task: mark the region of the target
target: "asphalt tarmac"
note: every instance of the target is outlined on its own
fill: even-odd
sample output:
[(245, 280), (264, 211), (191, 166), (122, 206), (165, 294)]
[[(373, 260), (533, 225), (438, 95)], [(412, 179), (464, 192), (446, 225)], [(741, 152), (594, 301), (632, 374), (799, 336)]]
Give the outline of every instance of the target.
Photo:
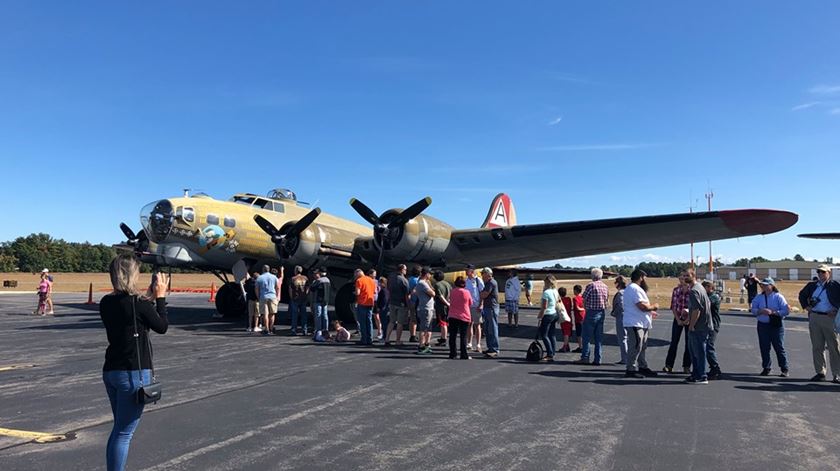
[[(744, 313), (725, 313), (717, 347), (726, 378), (706, 385), (683, 384), (683, 373), (638, 380), (622, 378), (612, 322), (608, 317), (604, 366), (573, 365), (576, 354), (559, 354), (555, 364), (525, 363), (525, 351), (535, 333), (535, 309), (524, 310), (518, 330), (502, 326), (500, 359), (449, 360), (445, 349), (436, 348), (433, 356), (415, 356), (413, 347), (392, 348), (312, 343), (308, 338), (248, 334), (244, 322), (215, 321), (205, 295), (175, 294), (169, 298), (171, 327), (165, 336), (154, 335), (157, 373), (165, 388), (162, 402), (147, 408), (131, 445), (127, 469), (178, 470), (358, 469), (446, 470), (667, 469), (761, 470), (766, 469), (837, 469), (840, 458), (837, 425), (840, 421), (840, 385), (807, 383), (813, 372), (806, 320), (800, 317), (786, 322), (786, 344), (791, 362), (791, 378), (759, 377), (760, 364), (754, 319)], [(111, 427), (111, 414), (100, 375), (107, 341), (95, 306), (84, 305), (85, 295), (56, 294), (56, 317), (33, 317), (34, 295), (0, 295), (0, 429), (0, 447), (0, 470), (104, 470), (105, 446)], [(662, 369), (673, 319), (666, 310), (655, 323), (647, 357), (652, 367)], [(27, 432), (71, 435), (72, 439), (50, 443), (35, 443)]]

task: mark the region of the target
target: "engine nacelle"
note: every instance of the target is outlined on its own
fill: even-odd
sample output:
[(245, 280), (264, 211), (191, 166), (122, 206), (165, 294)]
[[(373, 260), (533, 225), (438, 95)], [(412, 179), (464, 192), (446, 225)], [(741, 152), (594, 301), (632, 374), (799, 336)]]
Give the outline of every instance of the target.
[[(391, 229), (396, 232), (390, 235), (390, 243), (386, 242), (384, 249), (388, 259), (434, 265), (443, 261), (445, 253), (450, 244), (450, 240), (453, 227), (432, 217), (422, 214), (410, 220), (402, 227)], [(381, 219), (385, 224), (399, 211), (390, 210), (382, 215)], [(381, 240), (375, 240), (375, 244), (380, 244)]]
[[(318, 225), (313, 223), (296, 238), (285, 242), (285, 248), (275, 247), (276, 254), (281, 260), (285, 259), (288, 264), (299, 265), (306, 267), (314, 264), (319, 259), (319, 255), (321, 244), (321, 239), (318, 232), (322, 230)], [(281, 232), (283, 232), (293, 225), (297, 221), (290, 221), (281, 228)]]

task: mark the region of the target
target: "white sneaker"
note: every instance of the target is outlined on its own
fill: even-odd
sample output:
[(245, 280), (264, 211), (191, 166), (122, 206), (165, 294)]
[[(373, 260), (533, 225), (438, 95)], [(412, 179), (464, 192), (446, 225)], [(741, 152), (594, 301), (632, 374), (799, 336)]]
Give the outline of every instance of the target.
[(383, 335), (382, 334), (378, 334), (380, 335), (377, 335), (376, 339), (381, 341), (383, 339)]
[(258, 326), (253, 329), (253, 332), (261, 332), (263, 329)]

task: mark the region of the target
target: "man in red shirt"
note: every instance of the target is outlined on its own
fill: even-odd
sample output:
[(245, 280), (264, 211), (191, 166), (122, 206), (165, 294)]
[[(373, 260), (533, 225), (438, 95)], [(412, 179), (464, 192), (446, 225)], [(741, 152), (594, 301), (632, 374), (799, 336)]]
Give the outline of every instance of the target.
[(372, 345), (372, 312), (374, 304), (374, 297), (376, 290), (376, 284), (373, 279), (365, 275), (361, 269), (356, 269), (354, 273), (355, 279), (355, 292), (357, 306), (356, 311), (357, 321), (360, 327), (361, 340), (358, 343), (362, 345)]

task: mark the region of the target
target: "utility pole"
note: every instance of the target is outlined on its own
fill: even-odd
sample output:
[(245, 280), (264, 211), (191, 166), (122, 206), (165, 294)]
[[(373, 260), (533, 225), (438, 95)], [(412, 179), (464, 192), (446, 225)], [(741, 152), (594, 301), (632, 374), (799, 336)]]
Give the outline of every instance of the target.
[[(709, 274), (711, 279), (713, 280), (715, 279), (714, 274), (713, 260), (712, 247), (712, 242), (710, 239), (709, 244)], [(708, 211), (711, 212), (711, 207), (712, 201), (714, 194), (711, 188), (709, 188), (708, 193), (705, 194), (705, 198), (707, 199)]]
[[(694, 243), (692, 242), (690, 243), (691, 259), (691, 269), (695, 269)], [(689, 212), (693, 214), (694, 204), (695, 202), (692, 197), (691, 190), (690, 192), (690, 199)]]

